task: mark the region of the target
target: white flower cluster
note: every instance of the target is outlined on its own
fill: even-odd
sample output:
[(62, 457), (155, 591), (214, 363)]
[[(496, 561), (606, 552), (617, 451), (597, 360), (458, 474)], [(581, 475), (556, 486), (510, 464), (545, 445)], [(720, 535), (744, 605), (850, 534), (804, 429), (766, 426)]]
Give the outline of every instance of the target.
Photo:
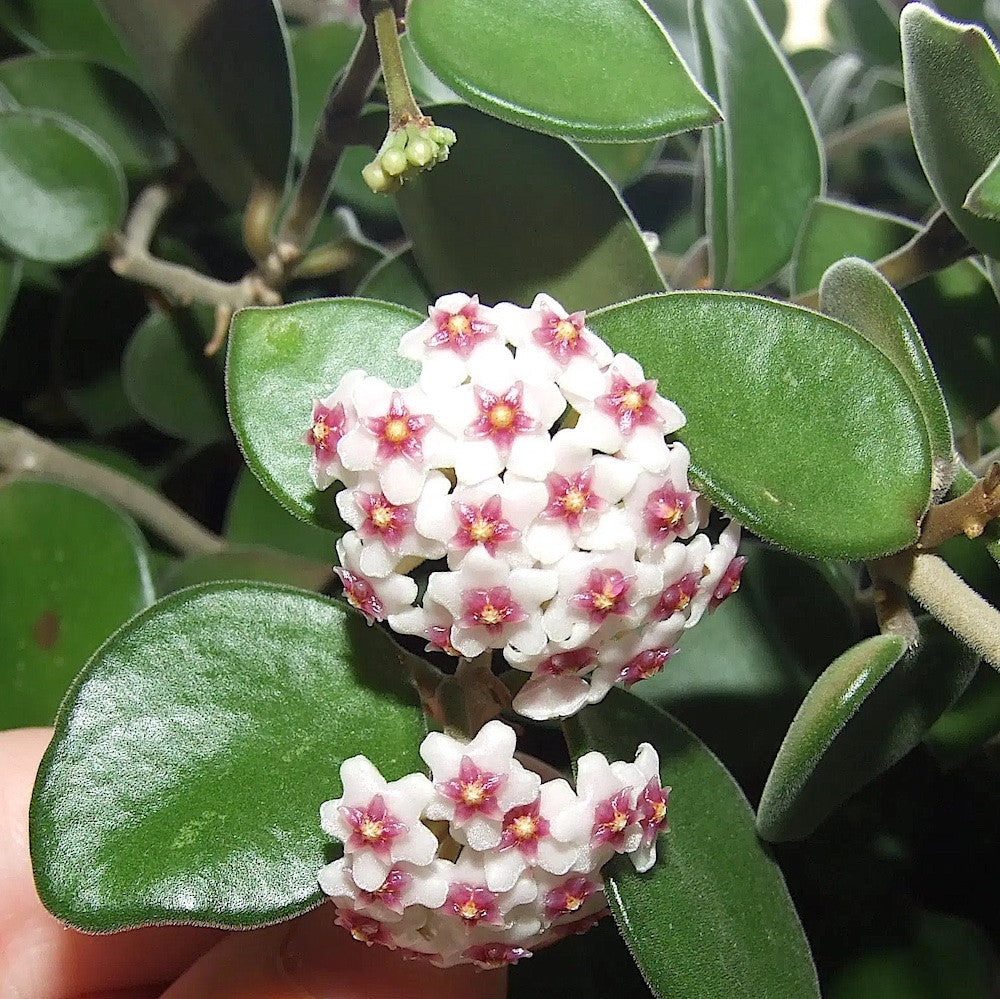
[(579, 759), (575, 792), (563, 778), (543, 782), (514, 759), (515, 733), (501, 721), (491, 721), (467, 744), (437, 732), (427, 736), (419, 749), (433, 777), (415, 773), (388, 783), (366, 757), (357, 756), (341, 764), (342, 797), (322, 804), (321, 819), (324, 830), (344, 844), (344, 856), (320, 870), (319, 883), (338, 908), (337, 922), (361, 942), (378, 943), (444, 967), (469, 962), (487, 969), (509, 964), (566, 935), (585, 930), (606, 912), (602, 866), (617, 853), (628, 854), (640, 872), (654, 865), (656, 834), (666, 828), (669, 789), (660, 785), (658, 754), (647, 743), (640, 746), (634, 763), (613, 762), (593, 751)]
[[(346, 486), (337, 496), (338, 509), (352, 529), (338, 544), (339, 572), (348, 600), (372, 621), (384, 620), (398, 633), (425, 637), (429, 649), (469, 658), (499, 648), (509, 664), (532, 675), (514, 699), (514, 709), (537, 720), (566, 716), (602, 698), (617, 681), (632, 684), (661, 670), (684, 630), (737, 588), (744, 559), (736, 557), (740, 526), (731, 522), (714, 545), (702, 531), (710, 507), (688, 485), (689, 454), (682, 444), (665, 440), (685, 423), (678, 406), (662, 398), (634, 358), (616, 354), (586, 327), (583, 312), (569, 314), (553, 299), (539, 294), (528, 310), (507, 302), (488, 308), (458, 292), (438, 299), (425, 321), (402, 337), (400, 354), (421, 364), (418, 385), (398, 390), (361, 370), (348, 371), (331, 395), (315, 402), (305, 442), (312, 446), (311, 474), (320, 490), (338, 480)], [(423, 560), (447, 560), (431, 574), (421, 601), (410, 571)]]

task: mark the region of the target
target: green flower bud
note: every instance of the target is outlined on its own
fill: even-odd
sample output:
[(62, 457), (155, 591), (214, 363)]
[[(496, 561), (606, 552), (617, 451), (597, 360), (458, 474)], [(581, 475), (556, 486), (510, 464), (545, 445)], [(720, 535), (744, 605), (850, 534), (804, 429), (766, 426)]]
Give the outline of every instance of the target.
[(395, 148), (391, 148), (384, 151), (380, 157), (382, 169), (392, 177), (398, 177), (406, 171), (408, 167), (408, 160), (406, 155), (402, 150)]

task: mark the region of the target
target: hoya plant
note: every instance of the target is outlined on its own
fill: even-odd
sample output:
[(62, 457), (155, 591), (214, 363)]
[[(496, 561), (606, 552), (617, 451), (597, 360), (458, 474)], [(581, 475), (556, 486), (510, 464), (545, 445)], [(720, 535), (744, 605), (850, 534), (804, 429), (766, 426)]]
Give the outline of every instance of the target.
[[(282, 974), (301, 965), (288, 941), (303, 927), (332, 955), (319, 990), (394, 981), (401, 994), (747, 997), (989, 996), (996, 980), (1000, 699), (1000, 112), (999, 8), (989, 0), (829, 0), (822, 44), (792, 49), (782, 0), (24, 0), (0, 2), (0, 727), (54, 726), (25, 815), (16, 812), (1, 852), (32, 866), (31, 905), (85, 935), (154, 929), (85, 945), (110, 956), (117, 940), (166, 940), (165, 923), (199, 928), (149, 974), (121, 957), (61, 991), (32, 985), (55, 959), (0, 905), (4, 976), (25, 996), (169, 987), (169, 996), (266, 994), (250, 980), (277, 946)], [(5, 781), (24, 767), (11, 748)]]

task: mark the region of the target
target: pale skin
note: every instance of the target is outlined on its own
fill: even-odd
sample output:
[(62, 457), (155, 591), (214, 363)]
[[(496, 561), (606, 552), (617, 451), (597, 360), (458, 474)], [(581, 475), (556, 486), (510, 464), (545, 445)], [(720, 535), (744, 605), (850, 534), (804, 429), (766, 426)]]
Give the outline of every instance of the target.
[(424, 999), (428, 996), (460, 996), (464, 999), (501, 999), (507, 993), (505, 972), (477, 972), (470, 967), (441, 970), (422, 962), (404, 962), (385, 948), (361, 946), (334, 924), (332, 907), (324, 906), (294, 921), (259, 930), (236, 933), (193, 927), (154, 927), (94, 937), (64, 927), (43, 908), (35, 892), (27, 846), (27, 818), (31, 789), (39, 761), (51, 735), (51, 729), (35, 728), (0, 733), (0, 999), (272, 999)]

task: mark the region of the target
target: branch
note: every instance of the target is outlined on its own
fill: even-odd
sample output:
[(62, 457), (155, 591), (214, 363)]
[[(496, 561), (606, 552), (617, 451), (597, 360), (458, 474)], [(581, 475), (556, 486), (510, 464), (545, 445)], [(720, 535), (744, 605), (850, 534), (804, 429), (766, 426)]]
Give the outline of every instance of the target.
[(881, 559), (874, 563), (879, 572), (909, 592), (912, 597), (959, 638), (972, 648), (995, 668), (1000, 670), (1000, 612), (970, 587), (938, 556), (909, 549), (901, 553)]
[(874, 583), (872, 593), (874, 609), (881, 634), (898, 636), (903, 639), (908, 649), (917, 646), (920, 641), (919, 627), (912, 613), (904, 591), (894, 582), (880, 572), (877, 563), (869, 563), (868, 569)]
[(224, 542), (162, 496), (125, 475), (76, 455), (38, 436), (19, 425), (0, 419), (0, 469), (15, 473), (24, 472), (42, 475), (89, 492), (118, 506), (172, 545), (179, 552), (185, 555), (215, 554), (223, 550)]
[[(874, 266), (895, 289), (904, 288), (975, 253), (974, 249), (954, 225), (943, 209), (939, 209), (925, 226), (902, 247), (877, 261)], [(817, 289), (795, 297), (793, 302), (815, 310), (819, 308), (819, 294)]]
[(923, 550), (931, 549), (960, 534), (964, 534), (970, 538), (977, 538), (982, 534), (988, 524), (1000, 514), (1000, 463), (995, 462), (989, 469), (984, 478), (980, 479), (966, 492), (954, 499), (947, 502), (931, 506), (923, 523), (917, 547)]

